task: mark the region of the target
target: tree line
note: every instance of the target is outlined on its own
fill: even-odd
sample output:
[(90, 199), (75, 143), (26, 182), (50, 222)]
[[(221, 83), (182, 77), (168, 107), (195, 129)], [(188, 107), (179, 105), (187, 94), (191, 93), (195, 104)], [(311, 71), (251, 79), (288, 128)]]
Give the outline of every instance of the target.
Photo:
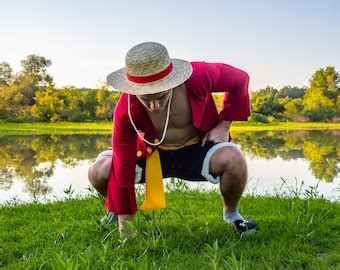
[(309, 86), (301, 88), (297, 87), (285, 86), (279, 90), (272, 87), (268, 87), (252, 93), (251, 97), (252, 103), (252, 117), (255, 121), (268, 122), (277, 120), (282, 121), (286, 121), (305, 122), (309, 121), (318, 122), (324, 121), (331, 122), (339, 122), (340, 118), (340, 98), (339, 94), (340, 88), (340, 73), (336, 71), (334, 67), (328, 67), (318, 70), (313, 74), (309, 82)]
[[(52, 76), (47, 71), (48, 67), (52, 64), (51, 60), (39, 55), (30, 55), (25, 59), (21, 61), (22, 71), (15, 73), (9, 64), (5, 62), (0, 62), (0, 120), (10, 122), (40, 121), (45, 122), (68, 121), (80, 122), (87, 121), (112, 121), (113, 110), (119, 98), (119, 93), (109, 91), (107, 84), (98, 89), (77, 88), (72, 86), (67, 86), (59, 89), (55, 87)], [(313, 74), (307, 87), (286, 86), (280, 89), (276, 89), (271, 86), (251, 92), (252, 115), (249, 119), (255, 122), (291, 121), (299, 122), (320, 121), (339, 122), (340, 116), (340, 73), (336, 71), (334, 67), (326, 67), (318, 70)], [(224, 95), (214, 94), (214, 99), (220, 109)]]
[[(309, 86), (305, 87), (299, 87), (285, 86), (280, 89), (276, 89), (270, 86), (251, 92), (251, 102), (252, 114), (249, 120), (256, 122), (261, 122), (265, 123), (278, 121), (289, 122), (339, 122), (340, 118), (340, 73), (336, 71), (334, 67), (328, 67), (317, 70), (312, 76), (309, 81)], [(223, 95), (217, 95), (213, 97), (220, 111), (223, 100)]]
[(105, 85), (98, 89), (77, 88), (73, 86), (67, 86), (60, 89), (56, 88), (51, 75), (47, 72), (47, 68), (51, 65), (51, 60), (41, 56), (35, 55), (29, 55), (27, 58), (21, 61), (22, 71), (14, 74), (10, 65), (5, 62), (0, 63), (0, 120), (11, 122), (39, 121), (44, 122), (69, 121), (79, 122), (88, 121), (112, 121), (113, 110), (119, 98), (119, 94), (108, 91), (108, 87)]

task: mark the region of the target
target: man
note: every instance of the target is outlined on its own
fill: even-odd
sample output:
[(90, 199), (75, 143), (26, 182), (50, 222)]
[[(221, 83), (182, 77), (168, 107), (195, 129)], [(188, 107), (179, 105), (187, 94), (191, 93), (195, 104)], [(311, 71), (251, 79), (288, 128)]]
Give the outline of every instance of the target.
[[(151, 41), (133, 46), (126, 55), (126, 67), (108, 75), (108, 82), (115, 90), (123, 93), (114, 111), (113, 151), (104, 151), (89, 169), (89, 180), (98, 191), (106, 197), (106, 206), (109, 213), (103, 221), (108, 222), (118, 221), (120, 233), (125, 236), (130, 234), (125, 225), (127, 221), (131, 221), (137, 211), (135, 189), (135, 181), (146, 182), (146, 198), (141, 209), (157, 209), (166, 207), (162, 182), (163, 177), (175, 177), (195, 181), (207, 181), (220, 184), (220, 189), (223, 199), (223, 219), (241, 235), (256, 232), (256, 223), (252, 220), (245, 220), (240, 214), (237, 208), (247, 180), (247, 166), (243, 155), (238, 147), (230, 142), (229, 130), (233, 120), (245, 121), (250, 114), (248, 87), (249, 78), (246, 72), (225, 64), (197, 62), (190, 63), (184, 60), (170, 58), (166, 49), (163, 45)], [(218, 113), (211, 94), (213, 92), (225, 92), (222, 111)]]

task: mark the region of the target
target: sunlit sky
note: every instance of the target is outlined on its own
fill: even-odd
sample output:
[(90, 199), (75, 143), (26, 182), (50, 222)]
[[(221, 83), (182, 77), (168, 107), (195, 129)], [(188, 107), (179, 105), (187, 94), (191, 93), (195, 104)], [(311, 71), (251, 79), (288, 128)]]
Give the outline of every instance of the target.
[(127, 50), (138, 43), (146, 41), (155, 41), (163, 44), (167, 47), (171, 57), (185, 59), (191, 61), (224, 62), (245, 70), (251, 75), (250, 90), (256, 90), (269, 85), (278, 88), (288, 85), (297, 86), (305, 86), (314, 72), (321, 67), (333, 66), (340, 71), (340, 0), (321, 0), (247, 1), (211, 0), (207, 1), (189, 0), (156, 1), (152, 0), (127, 1), (103, 0), (90, 1), (70, 0), (41, 1), (35, 0), (0, 0), (0, 62), (8, 62), (16, 72), (21, 70), (20, 61), (30, 54), (37, 54), (52, 60), (52, 66), (48, 69), (58, 87), (73, 85), (77, 87), (97, 87), (103, 84), (108, 73), (124, 66), (124, 60)]

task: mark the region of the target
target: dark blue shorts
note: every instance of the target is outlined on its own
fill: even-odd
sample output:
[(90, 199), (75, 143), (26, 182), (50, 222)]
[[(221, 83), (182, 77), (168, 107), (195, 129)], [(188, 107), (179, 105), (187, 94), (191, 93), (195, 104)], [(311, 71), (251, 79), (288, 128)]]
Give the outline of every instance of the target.
[[(201, 172), (204, 158), (211, 147), (215, 145), (214, 143), (208, 142), (201, 148), (201, 144), (197, 144), (185, 147), (175, 150), (166, 151), (159, 149), (160, 158), (161, 162), (162, 172), (164, 178), (173, 177), (191, 181), (208, 181), (202, 176)], [(145, 169), (146, 159), (142, 158), (137, 160), (137, 165), (143, 169), (142, 179), (139, 183), (145, 183)]]

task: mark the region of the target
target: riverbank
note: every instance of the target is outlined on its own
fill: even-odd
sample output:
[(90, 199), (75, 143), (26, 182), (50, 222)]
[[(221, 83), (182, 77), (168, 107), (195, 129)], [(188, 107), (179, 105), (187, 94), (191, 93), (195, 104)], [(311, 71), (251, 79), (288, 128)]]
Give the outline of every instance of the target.
[(339, 269), (340, 265), (339, 204), (316, 198), (312, 195), (306, 199), (292, 198), (279, 196), (269, 197), (243, 197), (240, 208), (244, 216), (256, 219), (259, 227), (259, 232), (241, 239), (221, 219), (222, 208), (220, 195), (216, 192), (203, 193), (196, 191), (187, 191), (175, 190), (167, 194), (168, 209), (151, 212), (138, 212), (135, 221), (131, 224), (137, 233), (137, 238), (128, 240), (119, 238), (116, 225), (100, 227), (99, 222), (100, 218), (105, 212), (102, 199), (95, 196), (83, 199), (74, 199), (44, 204), (35, 203), (23, 205), (12, 204), (0, 208), (0, 251), (0, 266), (9, 269), (78, 269), (133, 269), (298, 269)]
[[(34, 134), (38, 135), (49, 134), (96, 134), (111, 134), (112, 130), (112, 122), (81, 123), (69, 122), (45, 123), (4, 123), (4, 122), (0, 124), (0, 136), (13, 135), (29, 135)], [(269, 124), (246, 122), (234, 122), (232, 126), (232, 131), (238, 132), (247, 131), (258, 131), (281, 130), (340, 130), (340, 123), (289, 123), (285, 122), (279, 123), (267, 123)]]

